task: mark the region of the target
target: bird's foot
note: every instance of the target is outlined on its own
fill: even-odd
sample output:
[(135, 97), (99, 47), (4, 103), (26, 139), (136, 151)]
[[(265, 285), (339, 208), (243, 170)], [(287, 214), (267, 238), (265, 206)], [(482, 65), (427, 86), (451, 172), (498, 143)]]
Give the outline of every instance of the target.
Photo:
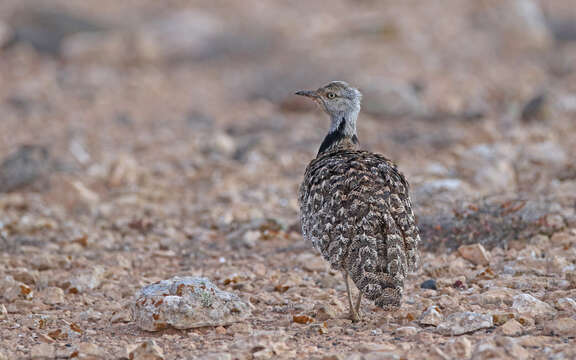
[(348, 315), (349, 319), (353, 320), (351, 321), (354, 322), (358, 322), (362, 321), (362, 317), (361, 314), (353, 309), (352, 309)]

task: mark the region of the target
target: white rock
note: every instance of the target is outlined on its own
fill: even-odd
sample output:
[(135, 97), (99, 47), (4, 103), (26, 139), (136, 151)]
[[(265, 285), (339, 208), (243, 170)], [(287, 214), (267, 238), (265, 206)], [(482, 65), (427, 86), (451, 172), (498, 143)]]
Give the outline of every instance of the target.
[(4, 304), (0, 304), (0, 320), (4, 320), (7, 319), (8, 315), (8, 313), (6, 307), (5, 308)]
[(131, 344), (127, 346), (126, 351), (128, 359), (135, 360), (163, 360), (164, 358), (163, 350), (158, 346), (154, 340), (150, 340), (137, 344)]
[(561, 298), (557, 300), (557, 306), (560, 310), (565, 311), (566, 311), (573, 314), (576, 313), (576, 302), (574, 299), (566, 297), (567, 298)]
[(420, 318), (419, 323), (423, 325), (428, 325), (437, 326), (441, 323), (443, 319), (443, 315), (440, 312), (437, 306), (430, 306), (423, 312)]
[(535, 318), (540, 317), (550, 317), (556, 315), (556, 310), (550, 305), (528, 294), (520, 294), (515, 296), (513, 302), (512, 307), (518, 314), (533, 317)]
[(400, 327), (395, 330), (395, 334), (399, 336), (404, 336), (406, 337), (415, 335), (418, 333), (419, 329), (415, 327), (411, 326), (407, 326), (403, 327)]
[(445, 335), (460, 335), (473, 332), (481, 329), (493, 327), (493, 320), (491, 315), (471, 312), (458, 312), (449, 315), (437, 328), (439, 332)]
[(235, 294), (219, 290), (208, 278), (196, 277), (175, 277), (168, 280), (164, 280), (147, 286), (141, 289), (136, 296), (131, 308), (132, 316), (138, 327), (148, 331), (157, 331), (170, 326), (180, 329), (184, 329), (208, 326), (218, 326), (230, 324), (244, 320), (251, 315), (252, 305), (244, 301)]
[(77, 274), (71, 279), (70, 284), (68, 291), (72, 293), (81, 293), (98, 288), (101, 284), (104, 278), (105, 272), (104, 268), (100, 266), (96, 266), (90, 269), (85, 270)]
[(481, 244), (474, 244), (470, 245), (463, 245), (458, 248), (459, 255), (477, 265), (488, 265), (490, 261), (490, 255)]

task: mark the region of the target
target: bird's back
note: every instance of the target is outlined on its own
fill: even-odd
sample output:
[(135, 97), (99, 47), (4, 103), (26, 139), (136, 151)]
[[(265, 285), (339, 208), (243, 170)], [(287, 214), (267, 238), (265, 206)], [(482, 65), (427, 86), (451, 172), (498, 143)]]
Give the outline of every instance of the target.
[(335, 270), (344, 270), (348, 272), (361, 292), (380, 306), (389, 305), (399, 305), (402, 292), (402, 285), (407, 272), (415, 268), (417, 261), (417, 246), (419, 238), (409, 195), (409, 187), (405, 178), (391, 161), (380, 155), (361, 150), (338, 149), (322, 153), (308, 165), (299, 193), (302, 228), (304, 237), (314, 245)]

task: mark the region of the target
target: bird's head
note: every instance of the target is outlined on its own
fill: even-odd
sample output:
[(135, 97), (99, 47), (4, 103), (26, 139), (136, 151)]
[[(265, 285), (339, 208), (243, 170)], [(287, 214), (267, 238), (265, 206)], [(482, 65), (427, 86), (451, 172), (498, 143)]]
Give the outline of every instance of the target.
[(317, 103), (332, 117), (338, 117), (348, 115), (352, 115), (357, 116), (360, 109), (360, 105), (362, 96), (359, 90), (350, 86), (346, 82), (340, 81), (334, 81), (316, 90), (304, 90), (296, 92), (295, 94), (312, 98)]

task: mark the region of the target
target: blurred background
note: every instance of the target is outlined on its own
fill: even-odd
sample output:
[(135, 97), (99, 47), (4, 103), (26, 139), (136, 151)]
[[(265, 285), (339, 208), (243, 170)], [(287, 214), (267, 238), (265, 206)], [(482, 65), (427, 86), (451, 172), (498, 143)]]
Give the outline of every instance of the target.
[(274, 2), (248, 1), (145, 1), (3, 0), (0, 5), (0, 158), (4, 159), (0, 192), (30, 192), (69, 214), (122, 211), (117, 205), (134, 206), (141, 211), (171, 213), (205, 225), (272, 216), (297, 223), (296, 191), (307, 162), (314, 156), (329, 124), (324, 115), (305, 99), (292, 96), (295, 90), (319, 87), (332, 79), (345, 80), (360, 88), (365, 96), (358, 130), (363, 147), (384, 153), (399, 163), (413, 183), (417, 205), (424, 207), (441, 201), (503, 193), (538, 194), (573, 191), (576, 172), (573, 155), (576, 151), (576, 8), (571, 0), (393, 1)]
[[(332, 80), (346, 80), (365, 94), (358, 129), (362, 147), (391, 157), (408, 177), (423, 234), (423, 248), (434, 248), (456, 234), (461, 237), (446, 245), (453, 248), (466, 241), (502, 246), (532, 224), (536, 233), (576, 226), (576, 12), (575, 0), (400, 0), (262, 1), (130, 0), (0, 0), (0, 276), (12, 276), (38, 291), (50, 284), (61, 298), (47, 302), (59, 305), (54, 314), (81, 314), (75, 321), (85, 329), (100, 327), (89, 335), (121, 354), (123, 345), (140, 334), (129, 327), (127, 305), (139, 286), (178, 274), (207, 274), (224, 288), (248, 293), (260, 307), (254, 326), (261, 329), (273, 315), (284, 330), (283, 313), (274, 307), (287, 301), (282, 292), (307, 280), (306, 294), (290, 300), (297, 307), (308, 301), (309, 293), (324, 295), (317, 287), (330, 291), (342, 282), (303, 242), (299, 230), (297, 190), (307, 164), (315, 155), (329, 125), (327, 117), (308, 100), (292, 95), (296, 90), (317, 88)], [(47, 306), (17, 294), (4, 300), (9, 312), (26, 324), (30, 311)], [(22, 325), (23, 337), (5, 324), (4, 348), (26, 354), (26, 342), (32, 342), (34, 326)], [(458, 203), (477, 199), (497, 199), (483, 208), (483, 203), (454, 210)], [(523, 212), (525, 203), (503, 202), (506, 198), (534, 200), (533, 212)], [(95, 306), (101, 317), (82, 317), (85, 306)], [(171, 352), (189, 343), (172, 339)], [(68, 294), (72, 282), (81, 295)], [(436, 258), (427, 253), (427, 267)], [(112, 323), (116, 332), (103, 333)], [(83, 276), (70, 277), (76, 270)]]

